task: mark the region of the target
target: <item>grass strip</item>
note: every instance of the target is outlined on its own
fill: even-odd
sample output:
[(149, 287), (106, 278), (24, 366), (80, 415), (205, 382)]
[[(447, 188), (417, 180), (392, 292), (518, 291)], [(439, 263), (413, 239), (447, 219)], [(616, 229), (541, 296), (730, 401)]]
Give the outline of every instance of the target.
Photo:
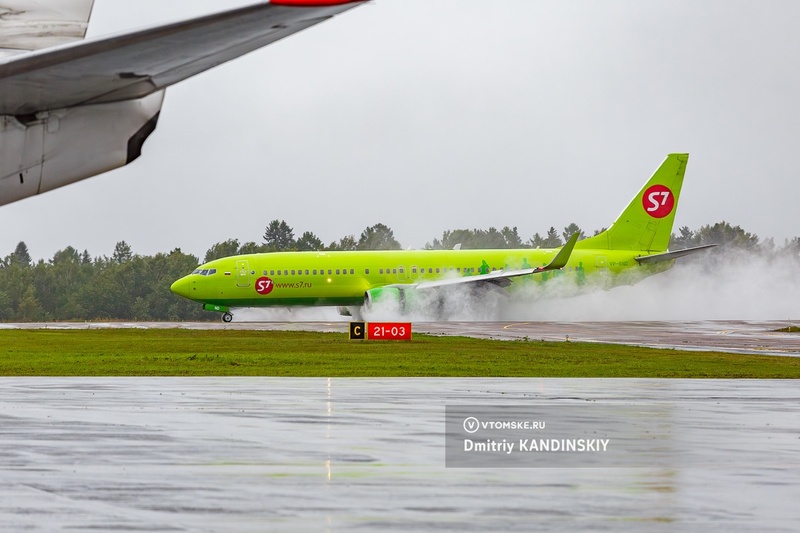
[(212, 330), (155, 329), (141, 330), (112, 329), (107, 330), (0, 330), (0, 376), (282, 376), (305, 377), (583, 377), (694, 378), (800, 378), (800, 358), (688, 351), (573, 342), (503, 341), (417, 335), (409, 342), (350, 341), (344, 333)]

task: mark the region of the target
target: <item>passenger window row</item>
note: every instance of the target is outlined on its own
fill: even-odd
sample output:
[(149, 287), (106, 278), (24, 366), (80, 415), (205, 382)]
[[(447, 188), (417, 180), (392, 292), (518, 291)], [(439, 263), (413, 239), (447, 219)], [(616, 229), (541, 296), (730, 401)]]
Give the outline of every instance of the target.
[[(263, 271), (263, 276), (314, 275), (326, 275), (326, 269), (315, 269), (311, 270), (307, 269), (272, 269)], [(427, 273), (431, 274), (435, 273), (437, 274), (450, 272), (467, 273), (475, 273), (476, 268), (444, 267), (430, 268), (427, 268)], [(327, 269), (327, 275), (355, 275), (355, 269)], [(379, 268), (379, 274), (404, 274), (406, 270), (402, 267), (397, 268)], [(425, 274), (426, 268), (411, 267), (412, 274)], [(370, 268), (363, 270), (366, 275), (370, 274)], [(201, 273), (197, 269), (194, 273)], [(212, 269), (214, 273), (217, 269)], [(493, 272), (496, 269), (492, 268)]]
[[(307, 269), (283, 269), (285, 270), (278, 269), (276, 270), (264, 270), (262, 274), (266, 276), (295, 275), (326, 275), (326, 269), (315, 269), (311, 270)], [(348, 275), (348, 269), (327, 269), (327, 275)], [(353, 269), (349, 269), (349, 274), (354, 276), (355, 270)], [(369, 270), (367, 269), (366, 273), (368, 274)]]

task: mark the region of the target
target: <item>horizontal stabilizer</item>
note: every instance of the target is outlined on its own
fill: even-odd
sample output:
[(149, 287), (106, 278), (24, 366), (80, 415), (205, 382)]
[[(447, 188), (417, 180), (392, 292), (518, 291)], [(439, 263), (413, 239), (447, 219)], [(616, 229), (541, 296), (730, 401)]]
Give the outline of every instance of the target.
[(668, 252), (652, 255), (636, 257), (635, 260), (641, 264), (646, 264), (672, 260), (683, 257), (718, 245), (715, 244), (709, 244), (696, 247), (679, 250), (671, 252)]

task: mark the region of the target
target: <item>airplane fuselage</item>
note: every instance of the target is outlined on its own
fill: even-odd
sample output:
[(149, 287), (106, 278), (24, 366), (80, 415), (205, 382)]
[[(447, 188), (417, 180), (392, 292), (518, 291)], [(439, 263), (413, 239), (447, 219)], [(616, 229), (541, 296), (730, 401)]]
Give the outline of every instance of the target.
[[(355, 251), (351, 252), (282, 252), (234, 256), (209, 262), (199, 267), (191, 274), (175, 282), (171, 289), (177, 294), (206, 304), (228, 307), (303, 306), (361, 306), (367, 292), (381, 287), (411, 285), (430, 280), (478, 275), (500, 270), (514, 270), (546, 265), (556, 254), (558, 249), (495, 249), (490, 250)], [(576, 247), (564, 269), (522, 276), (511, 280), (510, 290), (533, 283), (540, 284), (563, 277), (577, 286), (598, 280), (593, 286), (609, 287), (633, 283), (648, 275), (660, 272), (672, 266), (673, 261), (641, 266), (635, 259), (641, 252), (609, 250), (581, 250)]]

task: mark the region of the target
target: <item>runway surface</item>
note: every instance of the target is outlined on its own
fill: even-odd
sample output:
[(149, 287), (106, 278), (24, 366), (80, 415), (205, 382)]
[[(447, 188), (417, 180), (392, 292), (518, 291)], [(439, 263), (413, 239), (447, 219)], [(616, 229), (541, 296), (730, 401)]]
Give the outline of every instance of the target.
[[(800, 400), (795, 381), (760, 380), (455, 379), (130, 378), (0, 378), (0, 531), (186, 531), (191, 532), (310, 531), (530, 531), (795, 531), (800, 492)], [(445, 409), (454, 405), (506, 405), (585, 409), (588, 422), (598, 407), (610, 409), (616, 425), (628, 426), (630, 413), (657, 414), (658, 429), (641, 431), (635, 466), (592, 468), (446, 468), (445, 463)], [(800, 335), (774, 332), (792, 323), (743, 321), (598, 323), (493, 322), (414, 323), (415, 332), (503, 339), (539, 339), (621, 343), (662, 347), (789, 355), (800, 355)], [(90, 323), (1, 324), (0, 328), (151, 328), (291, 330), (332, 331), (346, 335), (348, 322), (152, 323)]]
[[(458, 335), (505, 340), (521, 339), (609, 343), (692, 350), (708, 350), (741, 353), (800, 356), (800, 333), (781, 333), (776, 330), (792, 325), (800, 327), (799, 321), (763, 321), (727, 320), (721, 321), (600, 322), (420, 322), (412, 324), (415, 332), (439, 335)], [(25, 323), (13, 324), (0, 324), (0, 328), (75, 328), (174, 328), (199, 329), (301, 330), (348, 333), (348, 322), (235, 322), (227, 324), (216, 322), (179, 323), (153, 322)]]
[[(800, 493), (800, 399), (795, 382), (763, 380), (415, 379), (150, 378), (0, 378), (0, 526), (1, 531), (189, 531), (193, 532), (308, 531), (729, 531), (796, 531)], [(587, 421), (596, 408), (659, 411), (660, 430), (650, 436), (649, 463), (629, 468), (445, 468), (445, 406), (454, 405), (510, 405), (585, 408)]]

